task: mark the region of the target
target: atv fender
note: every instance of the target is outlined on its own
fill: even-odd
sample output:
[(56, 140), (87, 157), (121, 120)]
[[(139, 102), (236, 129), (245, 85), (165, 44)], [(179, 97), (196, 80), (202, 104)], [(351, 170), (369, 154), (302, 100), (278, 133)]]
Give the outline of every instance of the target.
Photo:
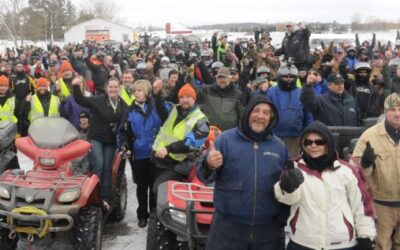
[(79, 200), (74, 204), (79, 204), (80, 207), (85, 207), (89, 205), (97, 204), (101, 204), (102, 198), (101, 200), (100, 183), (98, 176), (93, 174), (83, 185), (81, 188), (81, 194)]

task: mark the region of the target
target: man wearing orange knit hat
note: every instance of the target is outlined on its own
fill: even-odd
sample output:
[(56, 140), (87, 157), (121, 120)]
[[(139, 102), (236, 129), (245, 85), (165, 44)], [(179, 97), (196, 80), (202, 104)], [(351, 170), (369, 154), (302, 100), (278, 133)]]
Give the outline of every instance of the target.
[[(152, 148), (153, 150), (151, 158), (156, 167), (155, 173), (156, 179), (152, 190), (157, 193), (159, 184), (171, 179), (176, 180), (182, 180), (186, 178), (194, 165), (197, 158), (200, 154), (200, 150), (207, 138), (209, 131), (209, 126), (208, 119), (195, 103), (196, 99), (196, 92), (190, 84), (186, 84), (179, 90), (178, 94), (179, 104), (172, 107), (166, 120), (160, 130), (156, 138)], [(154, 93), (157, 95), (158, 86), (156, 82)]]
[(62, 100), (71, 95), (71, 85), (74, 75), (74, 73), (72, 65), (66, 60), (64, 60), (60, 68), (61, 78), (58, 79), (55, 84), (54, 93), (56, 95)]
[(49, 92), (49, 82), (46, 78), (42, 77), (35, 82), (36, 88), (36, 94), (33, 95), (29, 94), (21, 105), (21, 109), (23, 117), (28, 117), (30, 122), (37, 118), (42, 117), (60, 117), (59, 109), (60, 101), (57, 96), (53, 95)]

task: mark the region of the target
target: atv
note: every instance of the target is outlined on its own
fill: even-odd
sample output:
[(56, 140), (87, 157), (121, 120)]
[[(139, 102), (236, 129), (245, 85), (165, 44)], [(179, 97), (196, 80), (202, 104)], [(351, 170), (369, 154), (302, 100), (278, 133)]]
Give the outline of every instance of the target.
[(84, 175), (75, 171), (72, 161), (87, 155), (91, 147), (88, 142), (79, 139), (79, 134), (72, 124), (62, 118), (49, 118), (45, 117), (34, 120), (28, 131), (29, 136), (17, 139), (16, 143), (17, 149), (33, 161), (33, 170), (26, 171), (18, 169), (5, 171), (0, 177), (0, 249), (4, 250), (15, 249), (20, 238), (25, 238), (31, 243), (35, 239), (41, 239), (47, 237), (66, 236), (75, 249), (101, 249), (103, 221), (107, 218), (122, 220), (125, 214), (126, 200), (126, 178), (118, 175), (119, 162), (121, 158), (121, 154), (116, 154), (113, 165), (112, 185), (113, 198), (110, 213), (103, 211), (100, 186), (100, 181), (97, 175), (91, 174)]
[(15, 156), (14, 147), (14, 139), (17, 133), (17, 125), (14, 123), (10, 121), (0, 121), (0, 174), (2, 174), (6, 169), (8, 165), (12, 160)]
[[(147, 250), (165, 249), (169, 250), (182, 249), (203, 249), (205, 246), (214, 211), (213, 200), (214, 185), (204, 184), (196, 177), (196, 166), (194, 166), (191, 171), (186, 181), (182, 182), (171, 180), (160, 184), (158, 188), (157, 199), (157, 206), (151, 214), (149, 220), (147, 238)], [(209, 135), (205, 144), (205, 149), (208, 148), (209, 142), (214, 140), (222, 132), (216, 127), (211, 126)]]
[(365, 130), (374, 125), (383, 118), (374, 117), (372, 118), (367, 118), (363, 119), (360, 126), (327, 126), (333, 135), (337, 151), (341, 159), (349, 160), (350, 154), (351, 154), (356, 142)]

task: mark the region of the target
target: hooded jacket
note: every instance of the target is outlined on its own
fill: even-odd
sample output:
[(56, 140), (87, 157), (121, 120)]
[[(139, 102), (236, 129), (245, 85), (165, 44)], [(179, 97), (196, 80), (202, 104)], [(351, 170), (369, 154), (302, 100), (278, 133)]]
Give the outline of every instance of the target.
[[(197, 172), (198, 177), (203, 181), (207, 183), (215, 181), (214, 198), (214, 206), (217, 212), (227, 215), (237, 222), (249, 225), (255, 225), (275, 221), (281, 221), (283, 226), (287, 213), (287, 207), (281, 204), (274, 198), (273, 191), (273, 185), (278, 180), (280, 172), (288, 158), (288, 150), (284, 143), (270, 132), (278, 121), (278, 112), (272, 103), (264, 96), (255, 96), (250, 101), (245, 110), (239, 127), (227, 130), (219, 136), (215, 142), (215, 147), (223, 156), (223, 165), (215, 171), (210, 172), (206, 166), (207, 152), (198, 165)], [(263, 138), (257, 142), (249, 138), (248, 134), (252, 134), (248, 123), (250, 114), (254, 107), (261, 103), (266, 103), (270, 105), (273, 114), (269, 126), (267, 127)]]
[(367, 237), (373, 240), (376, 236), (376, 232), (373, 215), (373, 201), (371, 195), (367, 192), (362, 179), (361, 170), (337, 158), (335, 155), (333, 138), (327, 127), (317, 120), (304, 130), (300, 139), (300, 143), (302, 144), (306, 135), (311, 132), (315, 132), (321, 135), (327, 142), (327, 152), (326, 161), (320, 171), (311, 168), (306, 162), (304, 156), (294, 161), (295, 168), (300, 169), (304, 177), (304, 181), (297, 190), (291, 193), (287, 193), (281, 189), (278, 181), (274, 187), (275, 196), (281, 202), (291, 206), (290, 216), (288, 220), (288, 224), (290, 229), (289, 234), (290, 239), (296, 243), (311, 249), (343, 249), (352, 247), (357, 244), (357, 237)]

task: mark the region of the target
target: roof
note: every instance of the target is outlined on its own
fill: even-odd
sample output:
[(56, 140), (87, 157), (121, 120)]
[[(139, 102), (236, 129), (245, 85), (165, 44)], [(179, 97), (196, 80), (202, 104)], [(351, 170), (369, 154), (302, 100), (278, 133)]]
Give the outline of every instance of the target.
[(71, 29), (76, 26), (81, 25), (86, 23), (91, 22), (95, 20), (101, 20), (101, 21), (117, 25), (127, 28), (133, 31), (135, 30), (133, 28), (122, 24), (107, 20), (100, 18), (94, 18), (74, 25), (69, 29)]

